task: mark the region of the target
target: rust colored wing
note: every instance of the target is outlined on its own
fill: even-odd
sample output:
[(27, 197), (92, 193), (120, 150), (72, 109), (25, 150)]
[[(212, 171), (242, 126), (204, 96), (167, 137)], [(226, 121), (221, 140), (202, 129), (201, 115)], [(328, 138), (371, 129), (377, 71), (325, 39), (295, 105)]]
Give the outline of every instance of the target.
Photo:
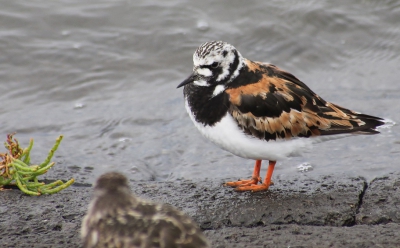
[(238, 124), (246, 133), (265, 140), (288, 139), (295, 137), (307, 137), (323, 135), (331, 135), (345, 133), (379, 133), (374, 129), (378, 126), (384, 124), (383, 119), (377, 117), (361, 114), (339, 106), (324, 100), (293, 75), (280, 69), (273, 65), (249, 61), (247, 60), (248, 75), (252, 75), (251, 78), (256, 80), (251, 81), (237, 78), (243, 82), (237, 81), (232, 83), (225, 91), (229, 96), (230, 105), (229, 111)]

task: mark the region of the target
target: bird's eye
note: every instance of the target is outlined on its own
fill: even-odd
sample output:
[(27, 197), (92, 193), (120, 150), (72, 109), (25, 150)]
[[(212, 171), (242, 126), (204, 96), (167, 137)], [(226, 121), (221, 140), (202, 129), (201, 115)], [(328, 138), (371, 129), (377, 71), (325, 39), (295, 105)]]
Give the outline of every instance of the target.
[(219, 63), (217, 62), (215, 62), (211, 64), (212, 69), (213, 68), (217, 68), (219, 65)]

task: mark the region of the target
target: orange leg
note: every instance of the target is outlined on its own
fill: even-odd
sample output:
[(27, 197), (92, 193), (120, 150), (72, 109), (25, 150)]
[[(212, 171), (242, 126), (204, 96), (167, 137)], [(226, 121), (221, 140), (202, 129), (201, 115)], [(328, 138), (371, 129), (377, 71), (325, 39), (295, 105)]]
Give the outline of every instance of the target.
[(251, 192), (260, 191), (266, 191), (272, 183), (271, 179), (276, 162), (277, 161), (269, 161), (269, 166), (266, 175), (266, 177), (263, 183), (259, 185), (254, 184), (252, 185), (241, 185), (239, 186), (234, 190), (239, 191), (253, 191)]
[(242, 186), (246, 186), (257, 185), (259, 181), (260, 183), (261, 181), (260, 173), (261, 165), (262, 160), (256, 160), (256, 161), (253, 173), (252, 178), (247, 180), (241, 180), (233, 182), (228, 182), (223, 185), (228, 186), (235, 187)]

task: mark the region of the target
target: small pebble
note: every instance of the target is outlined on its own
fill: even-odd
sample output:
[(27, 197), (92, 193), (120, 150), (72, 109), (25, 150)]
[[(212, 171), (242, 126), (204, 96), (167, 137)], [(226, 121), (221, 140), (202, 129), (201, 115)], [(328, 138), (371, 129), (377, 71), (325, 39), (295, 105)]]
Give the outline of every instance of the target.
[(313, 168), (311, 164), (307, 162), (303, 163), (297, 166), (297, 169), (301, 172), (306, 172), (312, 170)]

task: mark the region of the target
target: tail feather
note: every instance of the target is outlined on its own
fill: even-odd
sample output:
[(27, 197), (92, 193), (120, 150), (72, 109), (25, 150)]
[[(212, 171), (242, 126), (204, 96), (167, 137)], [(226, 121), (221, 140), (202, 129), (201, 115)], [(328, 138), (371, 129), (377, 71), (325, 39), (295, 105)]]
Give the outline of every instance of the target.
[(349, 121), (353, 127), (349, 128), (348, 126), (335, 125), (333, 124), (329, 129), (325, 130), (320, 130), (321, 135), (332, 135), (349, 133), (356, 134), (374, 134), (381, 133), (377, 130), (380, 128), (385, 127), (393, 126), (395, 122), (386, 120), (382, 118), (364, 114), (358, 113), (352, 113), (351, 117), (352, 117)]
[[(374, 134), (381, 133), (377, 130), (384, 127), (389, 127), (394, 126), (395, 122), (391, 120), (360, 113), (353, 111), (332, 103), (327, 103), (326, 106), (327, 108), (323, 110), (327, 112), (334, 110), (336, 113), (343, 114), (348, 117), (343, 118), (343, 120), (348, 120), (347, 125), (341, 125), (340, 121), (338, 121), (337, 116), (326, 114), (325, 118), (332, 120), (332, 126), (325, 130), (320, 130), (322, 136), (323, 135), (350, 134)], [(350, 122), (350, 126), (348, 125)]]

